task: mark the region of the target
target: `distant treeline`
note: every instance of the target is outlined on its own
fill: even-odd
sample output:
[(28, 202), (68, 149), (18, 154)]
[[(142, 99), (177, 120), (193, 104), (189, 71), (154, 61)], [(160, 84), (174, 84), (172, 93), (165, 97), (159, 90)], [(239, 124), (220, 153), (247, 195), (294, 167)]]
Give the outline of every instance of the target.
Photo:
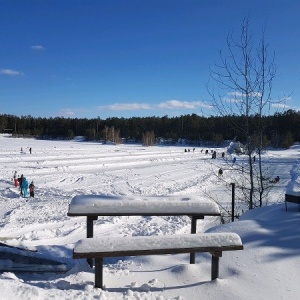
[[(148, 133), (169, 143), (174, 143), (181, 139), (185, 140), (192, 144), (199, 145), (205, 142), (212, 142), (216, 144), (220, 144), (225, 140), (230, 140), (236, 137), (241, 143), (245, 138), (243, 134), (243, 130), (245, 123), (245, 117), (236, 115), (203, 117), (195, 114), (172, 117), (165, 116), (159, 117), (106, 118), (108, 119), (95, 118), (93, 119), (81, 118), (66, 118), (62, 117), (48, 118), (44, 118), (28, 116), (23, 116), (19, 117), (11, 115), (2, 114), (0, 117), (0, 132), (5, 133), (11, 133), (15, 136), (23, 136), (34, 137), (42, 139), (72, 139), (76, 136), (83, 136), (88, 140), (108, 140), (116, 142), (124, 141), (141, 142), (143, 138)], [(300, 141), (300, 112), (289, 110), (284, 112), (262, 117), (264, 138), (272, 147), (288, 147), (295, 141)], [(250, 120), (251, 135), (255, 135), (257, 129), (258, 117), (252, 116)]]

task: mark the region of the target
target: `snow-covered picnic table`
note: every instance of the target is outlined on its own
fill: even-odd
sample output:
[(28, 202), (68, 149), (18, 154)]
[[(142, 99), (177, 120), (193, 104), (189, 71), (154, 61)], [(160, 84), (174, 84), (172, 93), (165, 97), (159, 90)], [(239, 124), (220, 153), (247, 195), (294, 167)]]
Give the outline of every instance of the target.
[[(139, 196), (141, 195), (127, 196), (93, 195), (78, 195), (73, 198), (69, 206), (68, 216), (87, 216), (87, 238), (81, 240), (76, 243), (73, 252), (73, 258), (86, 258), (92, 268), (95, 259), (95, 287), (103, 288), (103, 258), (108, 257), (165, 254), (190, 253), (190, 263), (195, 264), (195, 252), (208, 252), (212, 255), (211, 276), (212, 280), (218, 278), (219, 274), (219, 259), (222, 255), (222, 251), (242, 250), (243, 246), (240, 237), (234, 233), (217, 233), (219, 234), (208, 233), (196, 234), (197, 219), (202, 219), (206, 216), (220, 216), (220, 211), (218, 205), (214, 202), (210, 200), (204, 200), (196, 196)], [(181, 215), (186, 215), (191, 217), (191, 234), (179, 235), (119, 237), (105, 237), (93, 238), (93, 222), (100, 216), (178, 216)]]
[[(78, 195), (73, 197), (69, 206), (68, 216), (72, 217), (77, 216), (87, 216), (87, 238), (93, 238), (93, 221), (98, 219), (99, 216), (173, 216), (186, 215), (191, 217), (191, 233), (196, 233), (197, 219), (202, 219), (206, 216), (220, 216), (220, 211), (218, 205), (214, 202), (210, 200), (203, 200), (196, 196), (181, 196), (177, 195), (157, 196), (146, 196), (138, 195), (126, 196), (104, 195)], [(194, 263), (195, 259), (194, 254), (191, 254), (190, 263)]]

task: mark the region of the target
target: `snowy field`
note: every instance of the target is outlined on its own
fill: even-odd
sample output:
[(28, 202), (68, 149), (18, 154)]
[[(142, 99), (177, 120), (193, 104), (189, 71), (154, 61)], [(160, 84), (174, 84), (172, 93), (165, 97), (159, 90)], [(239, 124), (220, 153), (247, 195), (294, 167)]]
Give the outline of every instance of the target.
[[(224, 177), (229, 176), (230, 168), (221, 157), (222, 148), (217, 149), (217, 159), (211, 159), (211, 154), (205, 155), (201, 150), (206, 148), (196, 147), (194, 152), (183, 152), (186, 147), (164, 146), (145, 147), (138, 145), (107, 145), (76, 141), (41, 141), (30, 139), (15, 139), (0, 134), (0, 243), (36, 251), (44, 257), (65, 263), (70, 267), (67, 273), (26, 274), (7, 272), (0, 273), (0, 299), (28, 300), (41, 299), (95, 299), (108, 300), (128, 299), (175, 300), (222, 299), (299, 299), (300, 291), (299, 281), (300, 253), (300, 215), (297, 205), (289, 204), (287, 213), (283, 202), (285, 192), (300, 192), (299, 164), (300, 146), (296, 145), (288, 150), (273, 150), (264, 154), (264, 160), (273, 174), (280, 176), (280, 181), (268, 196), (269, 206), (247, 212), (237, 222), (221, 225), (219, 217), (208, 217), (198, 221), (197, 232), (235, 232), (240, 235), (244, 244), (244, 251), (225, 252), (220, 260), (220, 278), (210, 282), (210, 255), (206, 253), (196, 254), (196, 265), (188, 264), (189, 258), (187, 254), (110, 258), (104, 260), (104, 290), (94, 288), (94, 270), (90, 269), (85, 260), (72, 260), (73, 244), (86, 235), (86, 219), (82, 217), (67, 217), (68, 206), (73, 196), (89, 194), (126, 195), (198, 195), (200, 201), (212, 196), (226, 208), (231, 202), (230, 187), (217, 177), (218, 168), (224, 168)], [(179, 217), (101, 217), (94, 223), (94, 236), (120, 236), (180, 234), (190, 232), (190, 218), (183, 216)], [(19, 189), (14, 187), (12, 179), (14, 171), (24, 175), (30, 182), (35, 181), (35, 198), (21, 198)], [(243, 157), (237, 157), (237, 164), (242, 164)], [(0, 267), (5, 263), (0, 257)], [(231, 161), (232, 157), (228, 155), (226, 159)], [(28, 153), (31, 146), (32, 154)]]

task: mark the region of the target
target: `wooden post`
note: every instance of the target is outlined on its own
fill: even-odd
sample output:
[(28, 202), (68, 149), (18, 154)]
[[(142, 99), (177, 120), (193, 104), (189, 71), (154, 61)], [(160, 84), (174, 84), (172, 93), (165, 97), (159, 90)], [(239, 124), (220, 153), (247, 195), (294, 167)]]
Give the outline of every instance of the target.
[(235, 206), (235, 183), (231, 183), (232, 187), (232, 208), (231, 217), (231, 221), (234, 222)]
[(222, 257), (222, 252), (220, 251), (216, 251), (211, 253), (212, 254), (212, 258), (211, 275), (211, 280), (214, 280), (218, 278), (219, 276), (219, 257)]
[(95, 258), (95, 287), (103, 289), (103, 259), (102, 257), (100, 258)]

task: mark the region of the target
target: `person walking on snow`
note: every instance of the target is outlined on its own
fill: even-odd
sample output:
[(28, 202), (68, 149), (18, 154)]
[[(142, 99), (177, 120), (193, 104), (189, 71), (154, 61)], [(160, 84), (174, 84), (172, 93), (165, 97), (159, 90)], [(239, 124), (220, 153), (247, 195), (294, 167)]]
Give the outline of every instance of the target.
[(17, 187), (18, 185), (17, 171), (15, 171), (13, 177), (14, 182), (14, 186)]
[(32, 181), (29, 186), (30, 197), (34, 197), (34, 182)]
[(28, 182), (26, 178), (24, 177), (23, 176), (22, 187), (22, 192), (24, 199), (27, 195), (28, 191)]
[(18, 181), (20, 190), (20, 194), (23, 195), (22, 186), (23, 178), (23, 174), (20, 175), (22, 176), (18, 178)]

